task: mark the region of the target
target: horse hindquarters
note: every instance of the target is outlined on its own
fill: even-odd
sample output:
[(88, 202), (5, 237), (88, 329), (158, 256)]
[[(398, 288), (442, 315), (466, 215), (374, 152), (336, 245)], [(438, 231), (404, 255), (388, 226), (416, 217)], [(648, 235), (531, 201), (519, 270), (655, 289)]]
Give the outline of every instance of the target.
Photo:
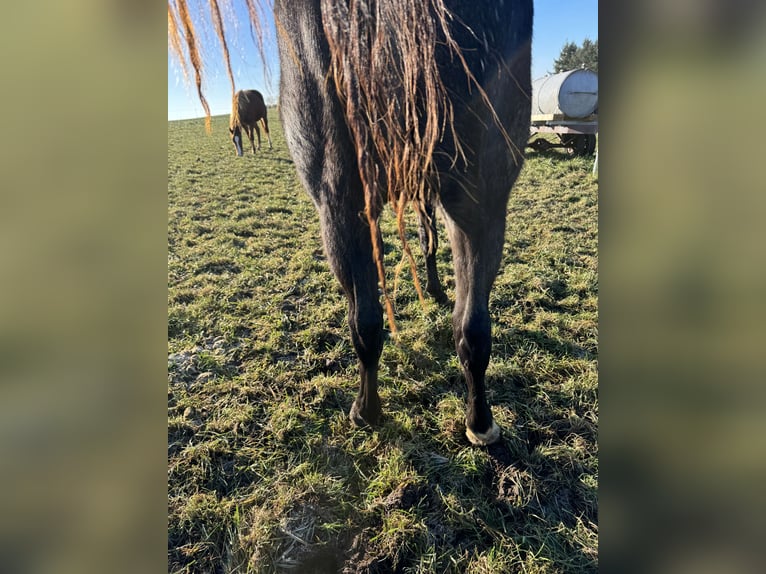
[[(286, 141), (302, 183), (314, 202), (319, 214), (324, 248), (330, 267), (342, 286), (348, 302), (348, 323), (352, 341), (359, 360), (360, 372), (359, 393), (351, 408), (350, 417), (356, 425), (377, 424), (382, 416), (377, 387), (378, 364), (383, 344), (383, 320), (377, 285), (377, 272), (373, 260), (370, 228), (364, 216), (364, 197), (354, 150), (345, 121), (345, 116), (328, 73), (330, 59), (317, 2), (279, 1), (275, 4), (275, 14), (284, 31), (279, 37), (280, 69), (280, 110)], [(300, 64), (294, 58), (294, 54), (301, 54)]]

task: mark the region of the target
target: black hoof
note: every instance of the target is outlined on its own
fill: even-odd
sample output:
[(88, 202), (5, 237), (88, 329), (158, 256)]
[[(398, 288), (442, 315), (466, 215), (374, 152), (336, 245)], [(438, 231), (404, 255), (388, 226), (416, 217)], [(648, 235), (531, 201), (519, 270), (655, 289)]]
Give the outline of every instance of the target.
[(426, 290), (430, 297), (435, 300), (438, 304), (443, 305), (449, 305), (450, 301), (440, 285), (438, 287), (432, 288), (430, 284), (426, 285)]
[(378, 409), (378, 412), (366, 412), (360, 408), (358, 402), (354, 400), (354, 404), (351, 405), (351, 410), (348, 414), (348, 417), (353, 425), (360, 428), (373, 426), (377, 426), (380, 422), (382, 413)]
[(434, 300), (440, 305), (444, 306), (448, 306), (451, 304), (449, 299), (445, 293), (443, 292), (438, 292), (437, 294), (433, 295)]
[(378, 412), (366, 412), (360, 408), (357, 400), (355, 400), (349, 413), (349, 418), (354, 426), (362, 428), (372, 426), (377, 426), (381, 419), (382, 414), (378, 408)]

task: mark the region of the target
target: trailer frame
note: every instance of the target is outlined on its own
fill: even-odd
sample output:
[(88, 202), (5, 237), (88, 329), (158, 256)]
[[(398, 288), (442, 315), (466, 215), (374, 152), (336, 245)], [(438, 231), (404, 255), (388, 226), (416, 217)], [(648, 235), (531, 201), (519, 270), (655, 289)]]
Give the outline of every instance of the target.
[[(571, 118), (562, 114), (539, 114), (531, 116), (530, 129), (530, 137), (527, 146), (538, 151), (543, 151), (553, 148), (564, 148), (572, 155), (581, 155), (588, 156), (593, 155), (596, 150), (596, 135), (598, 131), (598, 114), (593, 114), (584, 118)], [(560, 142), (556, 143), (544, 138), (537, 138), (537, 134), (546, 134), (549, 133), (557, 134)]]

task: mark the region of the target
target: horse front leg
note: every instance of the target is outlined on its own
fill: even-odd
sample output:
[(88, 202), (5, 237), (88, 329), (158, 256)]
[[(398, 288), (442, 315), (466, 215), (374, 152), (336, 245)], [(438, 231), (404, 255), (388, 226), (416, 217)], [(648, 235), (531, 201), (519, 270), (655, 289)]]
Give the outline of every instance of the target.
[[(438, 247), (438, 239), (436, 223), (435, 212), (433, 205), (428, 204), (425, 209), (425, 216), (420, 215), (418, 229), (420, 246), (426, 262), (427, 279), (426, 280), (426, 292), (434, 298), (434, 300), (441, 304), (447, 304), (449, 301), (443, 290), (439, 277), (436, 261), (436, 254)], [(429, 229), (431, 239), (429, 242)]]

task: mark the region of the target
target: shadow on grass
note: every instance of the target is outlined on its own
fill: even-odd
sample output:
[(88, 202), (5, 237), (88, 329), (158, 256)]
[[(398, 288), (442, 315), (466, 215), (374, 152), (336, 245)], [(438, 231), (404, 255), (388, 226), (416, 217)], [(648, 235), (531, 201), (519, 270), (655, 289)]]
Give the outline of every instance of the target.
[[(457, 555), (483, 553), (498, 542), (497, 532), (509, 536), (521, 551), (543, 557), (567, 571), (589, 572), (597, 570), (596, 555), (576, 548), (572, 533), (582, 523), (589, 527), (597, 523), (597, 493), (594, 486), (582, 480), (583, 475), (595, 475), (596, 428), (577, 418), (572, 420), (562, 419), (560, 410), (572, 400), (568, 393), (545, 386), (547, 404), (534, 396), (544, 381), (520, 379), (510, 368), (500, 369), (487, 381), (488, 389), (506, 387), (502, 402), (515, 414), (513, 427), (505, 430), (501, 442), (478, 450), (483, 453), (480, 477), (462, 471), (454, 462), (464, 452), (472, 450), (464, 436), (464, 425), (457, 424), (451, 439), (460, 450), (441, 455), (449, 445), (439, 438), (424, 438), (427, 444), (411, 450), (410, 462), (426, 480), (418, 492), (426, 499), (428, 536), (435, 544), (453, 548)], [(586, 350), (575, 344), (553, 339), (538, 331), (514, 333), (513, 340), (531, 338), (537, 346), (559, 358), (571, 355), (591, 358)], [(448, 376), (448, 385), (443, 388), (422, 388), (408, 392), (406, 398), (414, 409), (431, 405), (458, 386), (460, 395), (465, 395), (462, 373), (454, 372)], [(406, 348), (406, 354), (416, 357), (424, 369), (437, 369), (454, 352), (450, 345), (436, 345), (436, 358), (428, 365), (427, 356)], [(461, 512), (471, 514), (471, 509), (481, 509), (482, 520), (461, 516)], [(444, 501), (451, 499), (460, 501), (459, 510), (447, 508)], [(423, 452), (434, 452), (443, 463), (435, 465)], [(441, 520), (435, 517), (447, 517), (452, 512), (452, 519)], [(414, 557), (409, 566), (417, 565)]]
[(591, 155), (576, 155), (569, 152), (564, 148), (551, 148), (543, 150), (535, 150), (531, 148), (527, 148), (524, 156), (528, 159), (551, 159), (555, 161), (570, 161), (574, 158), (582, 158), (595, 160), (595, 154)]
[[(560, 360), (571, 358), (576, 359), (595, 360), (596, 356), (592, 351), (574, 341), (551, 337), (545, 331), (533, 329), (515, 328), (509, 333), (494, 337), (494, 348), (511, 349), (509, 356), (503, 358), (509, 358), (515, 354), (515, 350), (523, 346), (529, 346), (530, 342), (536, 348), (543, 352), (548, 353), (553, 357)], [(499, 358), (504, 357), (499, 353), (492, 354)]]

